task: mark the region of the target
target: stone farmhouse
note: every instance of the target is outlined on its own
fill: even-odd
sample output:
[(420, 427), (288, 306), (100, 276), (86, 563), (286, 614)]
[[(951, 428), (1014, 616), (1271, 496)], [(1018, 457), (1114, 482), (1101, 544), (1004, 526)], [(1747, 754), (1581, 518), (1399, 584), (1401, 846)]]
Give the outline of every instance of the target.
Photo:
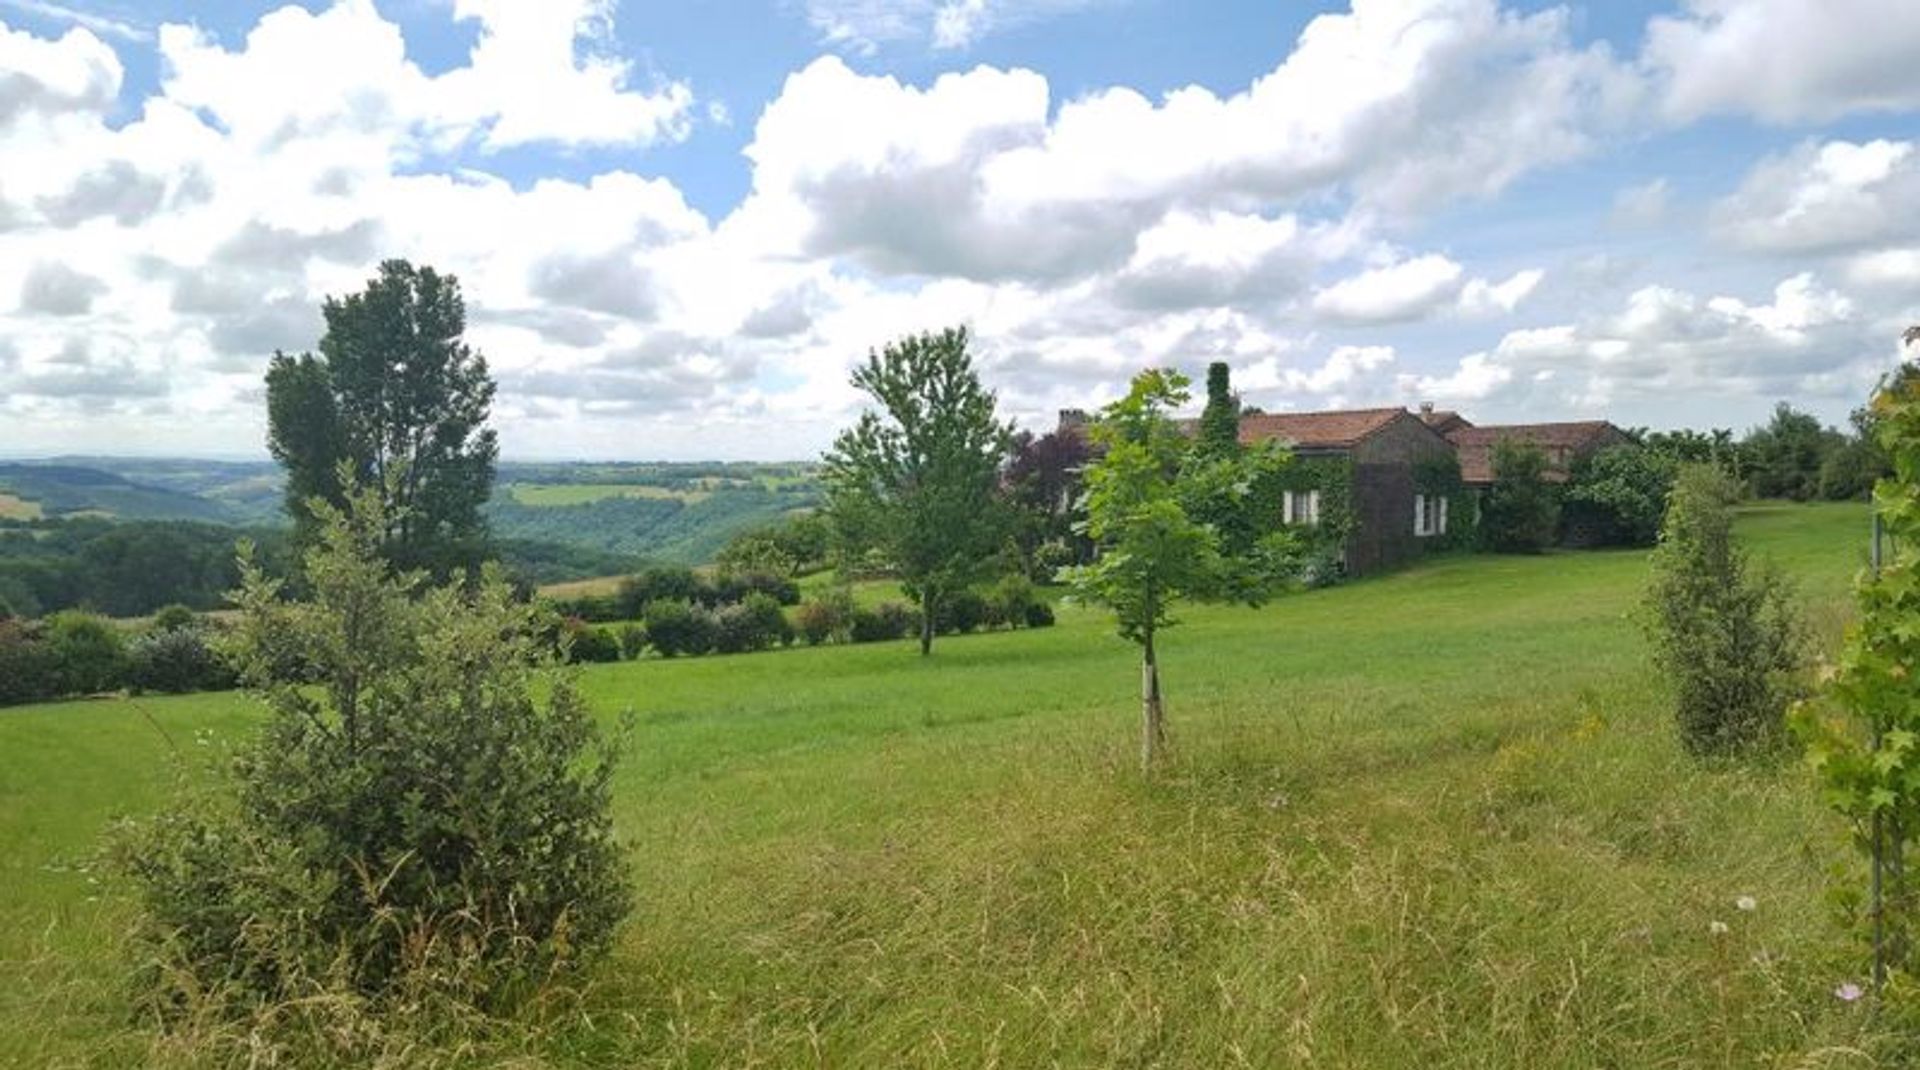
[[(1539, 445), (1548, 457), (1548, 479), (1564, 483), (1576, 463), (1609, 446), (1632, 441), (1622, 430), (1605, 421), (1480, 426), (1453, 412), (1422, 405), (1418, 414), (1399, 407), (1332, 411), (1248, 414), (1240, 418), (1239, 439), (1247, 444), (1279, 440), (1295, 454), (1275, 506), (1286, 525), (1317, 529), (1339, 565), (1348, 575), (1363, 575), (1391, 568), (1436, 549), (1460, 546), (1470, 536), (1481, 493), (1492, 483), (1492, 447), (1505, 438)], [(1060, 413), (1059, 432), (1078, 433), (1088, 417), (1077, 409)]]

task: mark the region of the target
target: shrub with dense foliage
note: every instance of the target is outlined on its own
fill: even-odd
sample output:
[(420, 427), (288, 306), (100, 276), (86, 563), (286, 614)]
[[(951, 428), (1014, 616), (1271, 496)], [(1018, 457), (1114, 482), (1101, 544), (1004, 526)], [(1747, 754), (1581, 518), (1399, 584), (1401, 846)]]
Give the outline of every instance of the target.
[(229, 689), (235, 684), (235, 678), (225, 659), (214, 650), (203, 627), (189, 625), (154, 629), (127, 643), (126, 685), (135, 692), (180, 693)]
[(1592, 545), (1649, 546), (1656, 544), (1678, 464), (1669, 456), (1632, 443), (1606, 448), (1576, 464), (1564, 497), (1564, 526), (1589, 531)]
[(801, 638), (809, 645), (817, 645), (845, 635), (855, 609), (853, 597), (844, 590), (832, 590), (817, 598), (804, 602), (796, 609), (794, 623)]
[(83, 695), (118, 689), (125, 684), (127, 666), (124, 636), (119, 628), (106, 618), (76, 610), (67, 610), (53, 615), (47, 621), (45, 636), (55, 664), (55, 693)]
[(620, 642), (611, 632), (576, 618), (568, 618), (563, 624), (563, 630), (567, 640), (566, 649), (567, 660), (573, 663), (610, 663), (620, 661), (622, 652)]
[(1741, 488), (1721, 470), (1707, 465), (1688, 465), (1679, 472), (1652, 562), (1652, 579), (1647, 598), (1650, 613), (1649, 632), (1657, 665), (1672, 684), (1677, 725), (1682, 742), (1694, 754), (1730, 753), (1764, 743), (1776, 735), (1784, 713), (1802, 688), (1805, 645), (1792, 594), (1783, 579), (1770, 568), (1753, 566), (1732, 534), (1733, 507)]
[(650, 644), (663, 657), (706, 654), (714, 648), (716, 625), (712, 612), (703, 606), (683, 601), (661, 599), (647, 604), (643, 622)]
[(1479, 518), (1479, 529), (1485, 547), (1501, 553), (1538, 553), (1553, 545), (1557, 536), (1560, 506), (1557, 489), (1545, 479), (1549, 462), (1543, 450), (1532, 444), (1505, 438), (1495, 443), (1492, 460), (1493, 483), (1486, 492)]
[(54, 696), (57, 683), (57, 674), (53, 651), (45, 640), (42, 627), (39, 623), (18, 619), (0, 619), (0, 706), (21, 704), (38, 701)]
[[(244, 683), (266, 706), (266, 723), (216, 785), (121, 831), (115, 856), (140, 892), (139, 956), (147, 971), (138, 996), (151, 1018), (166, 1023), (212, 1016), (236, 1021), (270, 1053), (275, 1031), (300, 1025), (351, 1050), (368, 1008), (438, 1006), (494, 1010), (603, 953), (630, 904), (627, 863), (612, 834), (609, 784), (614, 758), (568, 673), (553, 664), (538, 609), (516, 602), (498, 570), (489, 568), (477, 584), (420, 591), (417, 575), (392, 576), (383, 559), (386, 517), (376, 496), (349, 489), (346, 512), (314, 502), (318, 542), (305, 561), (311, 603), (287, 603), (276, 584), (243, 561), (242, 615), (230, 646)], [(280, 652), (291, 645), (307, 653), (318, 687), (284, 676)]]

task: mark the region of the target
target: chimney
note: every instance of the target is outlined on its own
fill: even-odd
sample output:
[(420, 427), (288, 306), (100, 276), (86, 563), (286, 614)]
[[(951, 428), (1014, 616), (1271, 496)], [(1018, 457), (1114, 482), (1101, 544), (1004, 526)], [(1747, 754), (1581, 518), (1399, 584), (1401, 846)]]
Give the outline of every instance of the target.
[(1057, 430), (1063, 432), (1071, 431), (1079, 429), (1090, 423), (1090, 418), (1085, 410), (1076, 408), (1059, 409)]
[(1419, 405), (1419, 410), (1423, 419), (1431, 417), (1435, 410), (1435, 404), (1431, 401), (1422, 401)]

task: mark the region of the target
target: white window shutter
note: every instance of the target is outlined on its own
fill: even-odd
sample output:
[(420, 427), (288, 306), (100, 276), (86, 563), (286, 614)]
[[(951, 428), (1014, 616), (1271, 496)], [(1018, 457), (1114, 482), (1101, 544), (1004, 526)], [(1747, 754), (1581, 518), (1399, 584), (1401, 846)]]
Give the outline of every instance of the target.
[(1442, 496), (1439, 501), (1439, 527), (1438, 534), (1445, 535), (1448, 525), (1448, 507), (1451, 499)]
[(1414, 497), (1414, 533), (1418, 536), (1426, 534), (1424, 527), (1425, 513), (1425, 496), (1417, 493)]
[(1294, 522), (1294, 491), (1283, 491), (1283, 524), (1291, 526)]
[(1308, 491), (1308, 523), (1317, 526), (1320, 520), (1320, 492), (1316, 490)]

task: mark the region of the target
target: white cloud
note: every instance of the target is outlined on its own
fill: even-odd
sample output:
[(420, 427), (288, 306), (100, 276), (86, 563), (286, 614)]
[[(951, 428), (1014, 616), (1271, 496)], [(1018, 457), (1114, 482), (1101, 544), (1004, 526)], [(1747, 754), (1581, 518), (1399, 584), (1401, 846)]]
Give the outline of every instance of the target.
[(153, 36), (149, 30), (131, 22), (102, 15), (47, 0), (0, 0), (0, 8), (8, 8), (81, 27), (99, 35), (130, 42), (146, 42)]
[(1482, 316), (1511, 313), (1538, 286), (1545, 273), (1538, 269), (1521, 270), (1499, 284), (1480, 278), (1465, 278), (1463, 266), (1443, 255), (1428, 254), (1369, 269), (1316, 291), (1311, 302), (1314, 313), (1328, 322), (1345, 325), (1376, 325), (1414, 321), (1445, 312)]
[(1510, 411), (1531, 406), (1545, 413), (1595, 411), (1626, 402), (1708, 395), (1718, 402), (1762, 402), (1783, 397), (1842, 401), (1863, 396), (1876, 377), (1898, 357), (1891, 323), (1804, 273), (1780, 281), (1765, 303), (1752, 303), (1735, 296), (1702, 297), (1669, 287), (1649, 286), (1633, 292), (1618, 311), (1579, 322), (1509, 331), (1491, 351), (1470, 354), (1448, 375), (1401, 377), (1402, 392), (1446, 400), (1497, 400)]
[(1660, 82), (1667, 117), (1680, 123), (1713, 114), (1744, 114), (1780, 124), (1827, 120), (1854, 113), (1910, 109), (1920, 105), (1920, 80), (1913, 76), (1920, 53), (1920, 21), (1910, 0), (1685, 0), (1682, 14), (1655, 17), (1649, 24), (1642, 60)]
[(925, 43), (936, 49), (964, 49), (992, 33), (1089, 8), (1110, 0), (805, 0), (806, 16), (824, 43), (868, 55), (885, 45)]
[(1192, 85), (1153, 101), (1124, 86), (1098, 91), (1053, 106), (1048, 80), (1035, 72), (984, 67), (942, 76), (925, 89), (855, 72), (836, 57), (821, 58), (792, 76), (760, 120), (747, 152), (755, 165), (754, 194), (742, 214), (757, 229), (821, 256), (846, 256), (882, 274), (1033, 280), (1077, 278), (1124, 263), (1137, 233), (1171, 211), (1271, 211), (1315, 199), (1350, 196), (1365, 213), (1402, 214), (1497, 192), (1523, 173), (1583, 154), (1631, 113), (1638, 83), (1602, 46), (1573, 46), (1563, 10), (1521, 15), (1502, 11), (1490, 0), (1357, 0), (1351, 13), (1317, 16), (1282, 63), (1242, 91), (1222, 96)]
[(1911, 142), (1883, 140), (1860, 143), (1845, 141), (1809, 142), (1788, 153), (1762, 160), (1745, 178), (1737, 190), (1714, 205), (1711, 219), (1718, 234), (1739, 247), (1767, 252), (1810, 253), (1839, 251), (1893, 243), (1920, 234), (1920, 156)]

